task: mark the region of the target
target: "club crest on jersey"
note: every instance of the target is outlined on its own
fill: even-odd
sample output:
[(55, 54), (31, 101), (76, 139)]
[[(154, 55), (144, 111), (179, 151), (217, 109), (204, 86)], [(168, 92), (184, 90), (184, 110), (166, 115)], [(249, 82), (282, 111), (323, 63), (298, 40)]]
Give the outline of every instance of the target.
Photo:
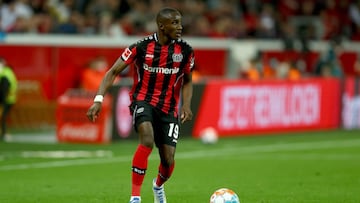
[(175, 54), (175, 52), (172, 56), (172, 60), (175, 62), (181, 62), (183, 58), (183, 55), (181, 54)]

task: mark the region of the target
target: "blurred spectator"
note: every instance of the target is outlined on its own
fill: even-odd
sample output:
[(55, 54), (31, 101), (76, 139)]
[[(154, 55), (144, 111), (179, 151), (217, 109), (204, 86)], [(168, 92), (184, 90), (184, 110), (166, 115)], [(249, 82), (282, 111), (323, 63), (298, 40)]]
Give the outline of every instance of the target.
[(231, 27), (232, 25), (232, 21), (230, 17), (228, 16), (220, 16), (222, 17), (218, 17), (214, 22), (213, 25), (212, 29), (213, 28), (210, 32), (208, 36), (214, 38), (227, 38)]
[(343, 69), (339, 61), (339, 57), (340, 57), (343, 51), (343, 48), (340, 40), (334, 39), (330, 41), (329, 49), (324, 52), (317, 63), (315, 69), (315, 75), (317, 75), (327, 77), (331, 76), (332, 77), (340, 77), (344, 76)]
[(360, 0), (356, 0), (350, 4), (349, 9), (349, 15), (352, 23), (353, 23), (358, 26), (360, 25)]
[[(32, 10), (27, 1), (25, 0), (4, 0), (4, 2), (1, 6), (0, 11), (0, 18), (1, 22), (0, 26), (1, 30), (8, 32), (12, 32), (12, 31), (16, 25), (21, 28), (21, 30), (28, 31), (28, 30), (23, 28), (27, 26), (28, 22), (29, 21), (33, 14)], [(21, 25), (18, 24), (23, 24)]]
[(33, 25), (32, 32), (33, 32), (41, 34), (48, 34), (53, 33), (55, 28), (55, 24), (52, 18), (49, 14), (45, 13), (39, 13), (41, 14), (36, 14), (33, 19)]
[(155, 15), (151, 12), (149, 12), (148, 8), (150, 7), (149, 2), (146, 0), (138, 0), (134, 1), (130, 1), (132, 2), (129, 4), (131, 9), (127, 15), (128, 15), (128, 17), (132, 23), (132, 30), (131, 35), (145, 35), (149, 34), (148, 30), (146, 30), (146, 24), (154, 19)]
[(258, 12), (256, 7), (248, 7), (247, 6), (246, 11), (243, 15), (243, 17), (246, 29), (247, 35), (251, 37), (255, 37), (256, 32), (258, 24)]
[(207, 37), (209, 37), (211, 32), (211, 25), (207, 18), (204, 16), (200, 15), (195, 17), (194, 16), (192, 23), (189, 24), (188, 30), (188, 34), (192, 36)]
[(186, 7), (183, 11), (182, 26), (183, 24), (183, 31), (192, 36), (199, 36), (206, 37), (210, 32), (211, 28), (210, 19), (210, 15), (211, 11), (207, 9), (207, 6), (205, 1), (201, 0), (195, 0), (193, 1), (186, 1)]
[(29, 32), (31, 28), (29, 19), (26, 18), (22, 16), (18, 16), (12, 26), (8, 31), (14, 33), (27, 33)]
[(280, 36), (283, 43), (284, 48), (282, 48), (286, 51), (290, 51), (295, 50), (295, 42), (297, 38), (297, 35), (294, 26), (288, 21), (287, 21), (282, 24), (281, 25)]
[[(99, 34), (104, 35), (113, 35), (115, 34), (110, 32), (114, 32), (113, 28), (112, 30), (113, 23), (112, 23), (114, 19), (113, 20), (113, 15), (109, 12), (103, 12), (100, 14), (99, 23)], [(123, 34), (123, 32), (120, 32), (120, 28), (118, 31), (117, 29), (117, 33), (114, 33), (117, 35), (121, 34), (122, 36)]]
[(313, 0), (296, 1), (292, 0), (173, 0), (50, 0), (2, 0), (0, 4), (1, 13), (0, 30), (7, 32), (28, 33), (66, 33), (90, 35), (105, 35), (112, 36), (135, 35), (146, 35), (155, 31), (156, 26), (152, 20), (160, 7), (169, 6), (176, 8), (184, 14), (183, 23), (183, 35), (220, 38), (234, 38), (243, 39), (250, 38), (283, 39), (287, 48), (291, 49), (292, 33), (290, 38), (284, 38), (290, 32), (294, 32), (296, 37), (303, 43), (303, 50), (308, 52), (307, 41), (314, 39), (330, 39), (334, 37), (342, 37), (352, 40), (360, 40), (360, 0), (327, 0), (321, 1)]
[(48, 5), (50, 8), (57, 21), (61, 23), (65, 23), (69, 21), (74, 7), (75, 5), (75, 0), (48, 0)]
[(75, 34), (84, 33), (84, 21), (83, 17), (79, 12), (75, 10), (70, 12), (70, 15), (68, 20), (63, 22), (59, 24), (56, 31), (57, 33), (68, 34)]
[(301, 5), (299, 1), (295, 0), (279, 0), (278, 3), (277, 9), (279, 12), (281, 21), (288, 21), (290, 17), (295, 16), (299, 13), (298, 12), (300, 5)]
[(302, 78), (302, 74), (300, 70), (299, 69), (299, 68), (295, 62), (296, 61), (289, 61), (290, 68), (289, 69), (287, 77), (290, 80), (300, 80), (298, 79)]
[(261, 74), (260, 70), (262, 68), (258, 66), (261, 66), (260, 58), (256, 57), (255, 57), (251, 59), (250, 59), (248, 63), (243, 67), (241, 67), (240, 72), (240, 78), (246, 79), (249, 80), (256, 81), (261, 79)]
[(84, 18), (83, 27), (82, 33), (86, 35), (94, 35), (98, 33), (98, 23), (99, 23), (98, 19), (96, 15), (92, 13), (88, 13), (90, 14), (85, 14)]
[(360, 0), (357, 0), (353, 2), (349, 7), (349, 16), (351, 20), (352, 23), (357, 26), (360, 26)]
[(325, 78), (328, 77), (333, 77), (333, 65), (331, 63), (327, 62), (323, 62), (319, 68), (320, 68), (319, 72), (320, 72), (319, 74), (320, 76)]
[(108, 69), (109, 68), (108, 63), (104, 57), (103, 56), (99, 56), (90, 61), (90, 62), (86, 68), (82, 73), (81, 78), (81, 88), (88, 91), (93, 92), (95, 92), (99, 87), (103, 77)]
[(1, 126), (0, 139), (3, 140), (7, 134), (7, 129), (6, 125), (9, 113), (13, 105), (15, 104), (17, 96), (16, 94), (17, 90), (17, 79), (12, 69), (6, 62), (3, 58), (0, 58), (0, 96), (1, 118)]
[(276, 79), (287, 79), (289, 75), (289, 73), (291, 66), (290, 62), (287, 60), (279, 62), (278, 66), (275, 68), (276, 72)]
[(355, 2), (351, 3), (351, 5), (349, 7), (349, 17), (351, 21), (351, 27), (352, 35), (350, 35), (350, 38), (353, 40), (360, 41), (360, 0), (356, 0)]
[(280, 61), (274, 57), (270, 59), (269, 63), (262, 63), (261, 52), (257, 56), (249, 60), (247, 64), (241, 67), (239, 71), (240, 78), (255, 81), (262, 79), (281, 79), (298, 80), (302, 77), (302, 73), (298, 67), (296, 61), (291, 60), (287, 59)]
[(268, 63), (264, 63), (263, 66), (263, 78), (266, 79), (272, 79), (276, 78), (276, 68), (278, 67), (279, 61), (275, 58), (271, 58), (269, 62)]
[(342, 19), (336, 4), (335, 0), (325, 0), (325, 7), (320, 13), (320, 17), (323, 24), (324, 30), (324, 34), (322, 38), (328, 40), (334, 37), (337, 37), (340, 33), (340, 28), (341, 28), (340, 24)]
[(358, 54), (354, 64), (354, 68), (355, 76), (360, 77), (360, 54)]
[(256, 36), (259, 38), (275, 38), (277, 33), (276, 32), (276, 21), (275, 17), (274, 10), (273, 6), (270, 4), (264, 4), (262, 7), (262, 9), (260, 15), (258, 16), (259, 18), (258, 26)]

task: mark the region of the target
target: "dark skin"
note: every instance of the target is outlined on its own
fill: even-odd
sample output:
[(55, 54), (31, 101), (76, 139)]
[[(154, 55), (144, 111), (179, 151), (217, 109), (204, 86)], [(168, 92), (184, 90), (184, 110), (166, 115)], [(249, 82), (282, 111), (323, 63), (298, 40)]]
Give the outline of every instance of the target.
[[(158, 27), (158, 37), (160, 45), (165, 45), (170, 44), (172, 40), (176, 40), (180, 38), (182, 30), (181, 19), (181, 14), (175, 10), (174, 12), (166, 13), (158, 15), (157, 19), (156, 19)], [(184, 74), (183, 78), (182, 97), (182, 106), (180, 110), (180, 114), (181, 124), (192, 119), (193, 115), (190, 107), (191, 103), (192, 93), (193, 89), (192, 84), (192, 77), (191, 73), (189, 74)], [(111, 87), (115, 79), (128, 65), (120, 58), (118, 58), (111, 68), (107, 72), (103, 79), (101, 84), (98, 90), (97, 95), (105, 95), (106, 91)], [(143, 122), (138, 126), (138, 130), (139, 140), (140, 144), (145, 146), (149, 148), (153, 148), (154, 144), (154, 131), (151, 122)], [(165, 166), (169, 166), (174, 163), (175, 147), (168, 145), (164, 144), (158, 147), (159, 153), (161, 161)], [(95, 121), (99, 114), (101, 109), (101, 102), (94, 102), (92, 106), (88, 109), (87, 116), (90, 121), (95, 122)]]

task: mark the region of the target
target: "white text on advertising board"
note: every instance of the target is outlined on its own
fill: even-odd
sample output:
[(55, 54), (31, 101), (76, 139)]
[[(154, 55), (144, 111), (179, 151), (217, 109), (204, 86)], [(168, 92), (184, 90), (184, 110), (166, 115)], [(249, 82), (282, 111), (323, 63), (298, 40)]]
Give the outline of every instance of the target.
[(269, 87), (259, 86), (229, 86), (225, 87), (220, 90), (221, 97), (220, 106), (220, 115), (218, 123), (219, 129), (227, 130), (234, 129), (243, 129), (251, 127), (263, 128), (280, 127), (286, 127), (303, 125), (306, 126), (318, 123), (320, 118), (320, 109), (321, 87), (315, 84), (298, 84), (289, 86), (281, 85), (277, 85)]
[(87, 141), (93, 141), (97, 139), (98, 138), (99, 128), (98, 126), (94, 125), (83, 124), (79, 125), (66, 124), (62, 125), (59, 131), (60, 135), (62, 138), (63, 139), (71, 139)]
[(359, 128), (360, 126), (360, 97), (358, 96), (350, 96), (348, 93), (344, 93), (343, 97), (343, 101), (342, 118), (344, 128), (348, 129)]

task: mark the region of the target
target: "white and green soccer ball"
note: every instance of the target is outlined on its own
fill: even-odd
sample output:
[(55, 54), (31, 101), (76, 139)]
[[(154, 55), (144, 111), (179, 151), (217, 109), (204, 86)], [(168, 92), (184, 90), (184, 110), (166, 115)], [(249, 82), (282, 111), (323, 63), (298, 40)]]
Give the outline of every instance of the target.
[(227, 188), (222, 188), (217, 190), (211, 195), (210, 199), (210, 203), (240, 203), (240, 201), (238, 195), (232, 190)]

